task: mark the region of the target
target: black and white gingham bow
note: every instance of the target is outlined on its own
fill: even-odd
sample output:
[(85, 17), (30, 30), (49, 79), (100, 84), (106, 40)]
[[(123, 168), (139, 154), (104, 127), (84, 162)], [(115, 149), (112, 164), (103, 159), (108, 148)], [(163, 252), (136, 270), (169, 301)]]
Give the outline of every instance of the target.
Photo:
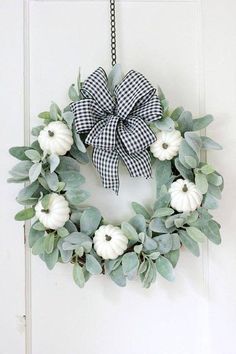
[(119, 182), (118, 165), (119, 157), (123, 160), (131, 176), (132, 177), (143, 176), (147, 178), (151, 176), (151, 169), (150, 158), (146, 148), (152, 144), (156, 139), (155, 135), (146, 124), (162, 117), (162, 111), (160, 101), (155, 92), (156, 91), (143, 75), (132, 70), (128, 72), (124, 79), (115, 87), (114, 94), (114, 98), (110, 93), (107, 84), (107, 77), (105, 72), (102, 68), (98, 68), (94, 73), (92, 73), (84, 83), (81, 91), (83, 98), (79, 101), (71, 103), (70, 107), (75, 116), (75, 128), (78, 133), (88, 133), (86, 143), (93, 146), (93, 162), (100, 174), (105, 188), (112, 188), (117, 194), (119, 189)]

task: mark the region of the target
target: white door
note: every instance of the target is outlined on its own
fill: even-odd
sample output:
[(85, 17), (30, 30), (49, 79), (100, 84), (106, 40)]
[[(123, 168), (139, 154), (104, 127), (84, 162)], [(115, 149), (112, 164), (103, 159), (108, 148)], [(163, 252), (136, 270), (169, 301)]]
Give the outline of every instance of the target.
[[(223, 243), (220, 247), (205, 245), (202, 250), (202, 255), (198, 260), (186, 251), (182, 253), (181, 259), (176, 271), (176, 280), (174, 284), (161, 279), (148, 290), (142, 289), (139, 283), (130, 282), (126, 288), (119, 288), (104, 277), (98, 277), (89, 281), (83, 291), (75, 286), (71, 277), (71, 266), (58, 265), (50, 273), (38, 258), (30, 256), (28, 247), (24, 248), (24, 231), (21, 224), (13, 221), (14, 214), (18, 209), (14, 199), (19, 186), (5, 183), (7, 172), (15, 161), (7, 155), (7, 149), (13, 145), (22, 145), (28, 141), (30, 128), (37, 123), (37, 113), (47, 109), (52, 100), (62, 106), (68, 103), (67, 94), (68, 87), (75, 81), (79, 65), (84, 78), (100, 65), (109, 71), (110, 65), (109, 1), (0, 0), (1, 81), (2, 121), (1, 137), (2, 151), (1, 160), (4, 167), (1, 177), (1, 243), (0, 254), (2, 275), (0, 337), (0, 354), (80, 354), (236, 354), (234, 340), (236, 307), (236, 256), (236, 245), (234, 228), (234, 203), (236, 196), (234, 185), (236, 174), (235, 160), (236, 98), (236, 29), (234, 17), (236, 3), (232, 0), (145, 0), (117, 1), (117, 42), (118, 59), (125, 71), (133, 68), (143, 73), (155, 85), (160, 85), (173, 106), (182, 105), (197, 115), (209, 112), (215, 116), (215, 121), (209, 129), (207, 134), (224, 145), (224, 152), (210, 153), (207, 158), (225, 175), (226, 185), (220, 210), (215, 213), (222, 226)], [(126, 171), (122, 170), (122, 186), (119, 198), (102, 189), (91, 165), (83, 168), (87, 181), (87, 187), (93, 192), (89, 202), (98, 207), (108, 221), (114, 222), (131, 217), (130, 202), (134, 200), (146, 204), (151, 200), (152, 183), (140, 180), (132, 182)]]

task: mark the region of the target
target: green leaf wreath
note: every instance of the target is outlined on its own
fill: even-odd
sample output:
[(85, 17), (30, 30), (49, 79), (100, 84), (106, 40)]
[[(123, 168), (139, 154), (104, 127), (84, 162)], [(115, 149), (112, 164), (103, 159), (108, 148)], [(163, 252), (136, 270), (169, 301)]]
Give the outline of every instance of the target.
[[(126, 286), (126, 281), (139, 277), (144, 287), (148, 288), (155, 281), (157, 273), (171, 282), (174, 278), (174, 269), (178, 261), (181, 247), (185, 247), (196, 256), (200, 255), (199, 246), (206, 238), (218, 245), (221, 241), (219, 225), (208, 211), (217, 208), (223, 187), (223, 178), (212, 166), (200, 160), (202, 150), (221, 149), (220, 145), (208, 137), (199, 135), (199, 131), (207, 127), (214, 120), (211, 115), (193, 119), (192, 114), (181, 107), (171, 111), (164, 95), (159, 88), (159, 95), (163, 110), (163, 117), (149, 125), (159, 139), (149, 148), (156, 181), (156, 200), (153, 206), (147, 209), (135, 202), (131, 203), (135, 214), (129, 221), (125, 221), (118, 225), (106, 225), (98, 209), (92, 206), (81, 207), (90, 194), (81, 188), (86, 179), (80, 174), (80, 165), (90, 161), (84, 141), (86, 137), (76, 134), (73, 123), (74, 117), (68, 106), (63, 111), (53, 102), (49, 110), (38, 114), (43, 123), (32, 129), (32, 135), (37, 139), (29, 146), (10, 148), (9, 153), (20, 161), (10, 172), (11, 176), (7, 182), (25, 183), (25, 187), (19, 192), (16, 199), (24, 208), (16, 214), (15, 219), (20, 221), (32, 219), (32, 223), (28, 237), (29, 244), (34, 255), (39, 255), (51, 271), (57, 262), (73, 264), (73, 278), (78, 287), (83, 287), (91, 275), (106, 274), (119, 286)], [(69, 88), (69, 98), (73, 101), (81, 100), (80, 89), (82, 85), (79, 78), (77, 86), (73, 85)], [(44, 135), (53, 137), (56, 128), (58, 136), (64, 141), (58, 142), (54, 152), (49, 142), (45, 143)], [(109, 77), (109, 86), (114, 89), (117, 76), (113, 72)]]

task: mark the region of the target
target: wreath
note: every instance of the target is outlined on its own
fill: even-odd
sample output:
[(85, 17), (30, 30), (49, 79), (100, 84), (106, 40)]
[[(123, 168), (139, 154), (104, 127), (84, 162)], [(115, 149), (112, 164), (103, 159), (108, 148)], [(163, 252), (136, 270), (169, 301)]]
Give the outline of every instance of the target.
[[(217, 208), (223, 186), (223, 178), (212, 166), (200, 159), (202, 150), (221, 149), (220, 145), (208, 137), (199, 135), (199, 131), (206, 128), (214, 118), (210, 115), (193, 119), (192, 114), (181, 107), (171, 110), (169, 104), (160, 88), (158, 97), (151, 85), (141, 74), (131, 71), (123, 78), (121, 74), (120, 68), (117, 64), (107, 78), (103, 69), (99, 68), (83, 83), (78, 79), (77, 85), (71, 85), (68, 92), (71, 104), (61, 111), (57, 104), (51, 103), (50, 110), (38, 114), (43, 123), (32, 129), (32, 134), (36, 139), (30, 146), (12, 147), (9, 151), (11, 155), (21, 161), (10, 170), (11, 177), (8, 182), (25, 183), (25, 187), (18, 193), (16, 200), (25, 208), (16, 214), (15, 219), (21, 221), (32, 219), (28, 242), (33, 254), (39, 256), (51, 271), (57, 262), (73, 264), (73, 280), (82, 288), (91, 275), (106, 274), (119, 286), (126, 286), (126, 281), (139, 277), (144, 287), (148, 288), (155, 280), (158, 273), (169, 281), (174, 281), (174, 269), (178, 261), (181, 247), (185, 247), (196, 256), (200, 255), (199, 244), (208, 239), (216, 244), (221, 244), (220, 227), (208, 210)], [(118, 161), (122, 158), (132, 177), (141, 176), (150, 177), (152, 170), (156, 180), (156, 201), (152, 207), (146, 208), (135, 202), (131, 203), (135, 215), (128, 221), (124, 221), (117, 225), (105, 224), (103, 217), (97, 208), (92, 206), (84, 207), (84, 203), (90, 194), (81, 188), (85, 180), (80, 171), (80, 164), (89, 163), (88, 144), (93, 146), (93, 161), (106, 188), (111, 188), (118, 193), (119, 186)]]

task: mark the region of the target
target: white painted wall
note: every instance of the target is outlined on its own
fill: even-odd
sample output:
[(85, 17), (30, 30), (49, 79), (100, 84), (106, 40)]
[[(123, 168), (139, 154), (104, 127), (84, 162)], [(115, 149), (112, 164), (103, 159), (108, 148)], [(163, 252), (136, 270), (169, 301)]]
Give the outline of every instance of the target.
[[(232, 0), (189, 0), (117, 1), (118, 58), (125, 71), (133, 68), (142, 72), (156, 85), (160, 85), (173, 105), (183, 105), (197, 115), (206, 111), (215, 115), (215, 123), (208, 129), (208, 134), (224, 145), (225, 151), (209, 154), (209, 161), (217, 165), (226, 178), (226, 186), (221, 208), (216, 214), (222, 224), (223, 244), (219, 247), (210, 245), (203, 248), (203, 256), (197, 260), (187, 252), (183, 252), (177, 271), (176, 283), (170, 284), (161, 278), (150, 290), (143, 290), (138, 283), (130, 283), (127, 288), (121, 289), (102, 276), (91, 280), (82, 291), (72, 283), (70, 266), (59, 265), (50, 273), (38, 258), (30, 258), (28, 251), (24, 251), (22, 225), (12, 221), (17, 208), (14, 199), (19, 186), (5, 184), (7, 171), (15, 161), (5, 154), (10, 145), (21, 145), (28, 137), (28, 126), (36, 124), (37, 113), (48, 108), (52, 100), (63, 106), (67, 103), (67, 88), (75, 79), (79, 65), (84, 78), (100, 65), (108, 69), (110, 65), (109, 30), (109, 12), (108, 1), (1, 0), (0, 5), (0, 42), (3, 49), (0, 57), (1, 67), (1, 87), (5, 130), (1, 129), (3, 171), (1, 175), (2, 231), (0, 254), (2, 277), (2, 284), (0, 308), (3, 317), (0, 322), (0, 354), (50, 354), (55, 352), (59, 354), (157, 354), (235, 354), (234, 337), (236, 306), (235, 250), (236, 246), (233, 229), (233, 204), (236, 194), (233, 184), (236, 176), (235, 159), (236, 140), (234, 135), (236, 107), (235, 99), (236, 93), (235, 67), (236, 51), (236, 28), (234, 22), (236, 3)], [(134, 200), (148, 204), (152, 199), (153, 185), (140, 179), (133, 183), (123, 168), (119, 198), (102, 189), (93, 168), (89, 166), (82, 169), (87, 178), (87, 185), (93, 192), (90, 202), (100, 208), (105, 217), (112, 222), (131, 217), (130, 202)], [(22, 330), (21, 317), (26, 312), (27, 318), (26, 342)], [(27, 296), (25, 305), (25, 282)], [(23, 6), (26, 14), (23, 19)]]

